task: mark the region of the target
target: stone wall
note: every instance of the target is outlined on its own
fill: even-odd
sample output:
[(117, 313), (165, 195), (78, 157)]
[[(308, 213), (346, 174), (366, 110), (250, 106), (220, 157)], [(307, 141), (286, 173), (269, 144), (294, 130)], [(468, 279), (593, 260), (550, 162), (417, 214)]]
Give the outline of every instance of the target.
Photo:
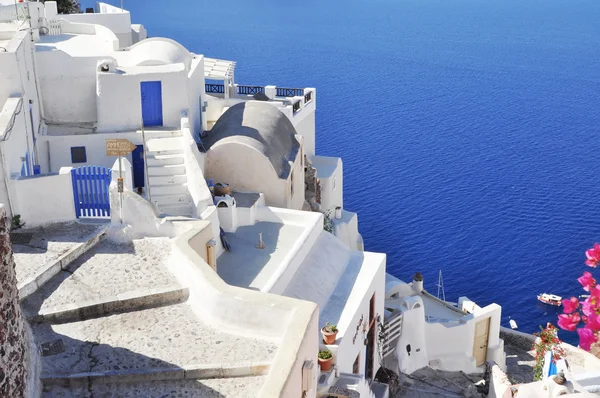
[(27, 369), (30, 363), (30, 338), (27, 332), (27, 326), (23, 318), (19, 302), (15, 266), (9, 234), (10, 224), (6, 216), (6, 210), (4, 205), (0, 205), (0, 255), (1, 259), (0, 270), (0, 397), (22, 397), (35, 395), (27, 385), (28, 373)]

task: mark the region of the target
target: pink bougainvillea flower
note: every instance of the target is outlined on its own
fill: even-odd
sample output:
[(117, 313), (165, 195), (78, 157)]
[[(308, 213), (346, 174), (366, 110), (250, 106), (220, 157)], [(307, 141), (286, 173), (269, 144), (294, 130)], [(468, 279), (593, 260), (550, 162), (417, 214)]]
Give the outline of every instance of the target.
[(579, 337), (579, 344), (581, 348), (587, 351), (589, 351), (592, 343), (596, 343), (597, 339), (593, 330), (586, 328), (579, 328), (577, 330)]
[(561, 314), (559, 315), (558, 326), (563, 329), (569, 331), (575, 331), (576, 328), (581, 319), (580, 314), (578, 313), (573, 313), (571, 314)]
[(590, 290), (590, 296), (581, 304), (583, 313), (588, 316), (592, 314), (600, 314), (600, 286), (596, 286)]
[(591, 300), (591, 297), (589, 297), (581, 304), (582, 310), (582, 312), (587, 316), (594, 314), (595, 312), (594, 306)]
[(600, 329), (600, 315), (596, 314), (591, 314), (583, 321), (587, 324), (586, 325), (585, 327), (594, 331), (599, 331)]
[(589, 292), (592, 287), (593, 289), (596, 285), (596, 280), (595, 280), (590, 272), (585, 271), (581, 277), (577, 279), (581, 285), (582, 285), (584, 290)]
[(593, 248), (590, 249), (585, 252), (587, 259), (585, 262), (586, 265), (596, 268), (597, 267), (599, 262), (600, 262), (600, 244), (596, 243), (595, 243)]
[(579, 302), (577, 298), (573, 297), (569, 298), (571, 299), (566, 299), (562, 300), (563, 309), (565, 314), (569, 314), (574, 312), (579, 306)]

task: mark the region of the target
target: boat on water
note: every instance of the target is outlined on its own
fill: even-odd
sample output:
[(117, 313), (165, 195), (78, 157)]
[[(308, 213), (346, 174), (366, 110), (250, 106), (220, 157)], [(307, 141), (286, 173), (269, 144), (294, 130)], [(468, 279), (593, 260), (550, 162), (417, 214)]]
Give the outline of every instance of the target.
[(556, 295), (544, 293), (537, 295), (538, 300), (543, 303), (555, 306), (561, 306), (562, 304), (562, 297)]

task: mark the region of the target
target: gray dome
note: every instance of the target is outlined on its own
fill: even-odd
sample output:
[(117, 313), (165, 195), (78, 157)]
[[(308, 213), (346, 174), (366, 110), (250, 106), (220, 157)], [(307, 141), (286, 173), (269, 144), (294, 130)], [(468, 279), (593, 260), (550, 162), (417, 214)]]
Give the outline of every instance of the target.
[(280, 178), (287, 179), (291, 170), (289, 162), (294, 162), (301, 146), (295, 137), (296, 131), (289, 119), (280, 111), (272, 105), (257, 101), (249, 101), (231, 106), (217, 121), (208, 135), (202, 140), (207, 152), (215, 145), (227, 142), (238, 142), (252, 147), (266, 156), (269, 160)]

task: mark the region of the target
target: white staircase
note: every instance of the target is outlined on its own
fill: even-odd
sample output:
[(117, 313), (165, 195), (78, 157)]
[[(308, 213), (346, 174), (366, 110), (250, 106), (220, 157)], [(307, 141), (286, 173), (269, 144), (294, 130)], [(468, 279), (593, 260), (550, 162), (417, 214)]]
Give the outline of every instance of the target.
[(162, 215), (177, 216), (192, 216), (192, 203), (187, 186), (187, 180), (184, 155), (183, 152), (181, 137), (172, 137), (170, 138), (158, 138), (152, 139), (147, 142), (147, 163), (149, 189), (151, 200), (156, 206)]

